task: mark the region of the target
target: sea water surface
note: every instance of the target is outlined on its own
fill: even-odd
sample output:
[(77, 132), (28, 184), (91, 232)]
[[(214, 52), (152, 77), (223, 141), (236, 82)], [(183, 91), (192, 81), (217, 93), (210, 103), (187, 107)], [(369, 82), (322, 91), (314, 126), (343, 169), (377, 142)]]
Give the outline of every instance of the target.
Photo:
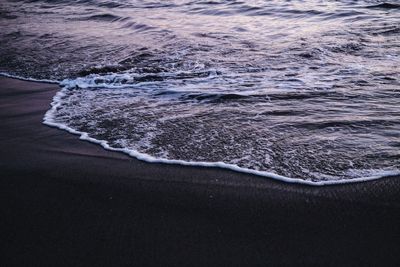
[(273, 0), (269, 1), (253, 0), (243, 1), (227, 0), (211, 1), (169, 0), (163, 1), (133, 0), (4, 0), (0, 2), (0, 73), (24, 78), (59, 82), (62, 87), (45, 118), (45, 123), (82, 134), (82, 138), (100, 143), (107, 148), (126, 152), (139, 158), (152, 161), (224, 167), (284, 180), (314, 184), (343, 183), (400, 174), (400, 2), (369, 0)]

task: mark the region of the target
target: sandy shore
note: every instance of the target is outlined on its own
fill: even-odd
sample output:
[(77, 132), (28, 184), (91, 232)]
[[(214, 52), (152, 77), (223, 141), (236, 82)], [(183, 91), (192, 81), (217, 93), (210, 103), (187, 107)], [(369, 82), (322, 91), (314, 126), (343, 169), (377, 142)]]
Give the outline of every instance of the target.
[(144, 163), (122, 154), (106, 151), (96, 145), (82, 141), (67, 132), (45, 126), (41, 122), (53, 96), (59, 88), (55, 85), (0, 78), (0, 141), (0, 190), (1, 204), (0, 237), (1, 266), (267, 266), (271, 265), (376, 266), (400, 266), (400, 176), (362, 183), (321, 187), (288, 184), (264, 178), (218, 169)]

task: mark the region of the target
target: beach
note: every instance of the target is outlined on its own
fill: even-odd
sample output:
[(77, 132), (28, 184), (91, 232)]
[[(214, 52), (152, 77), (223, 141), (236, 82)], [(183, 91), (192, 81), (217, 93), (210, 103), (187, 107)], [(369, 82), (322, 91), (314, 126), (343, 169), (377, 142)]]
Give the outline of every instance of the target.
[(205, 168), (163, 164), (152, 164), (137, 160), (121, 153), (107, 151), (98, 145), (79, 140), (77, 136), (42, 124), (44, 114), (49, 109), (52, 98), (59, 89), (59, 85), (17, 80), (0, 77), (1, 148), (0, 153), (0, 189), (2, 218), (0, 222), (2, 266), (298, 266), (302, 265), (333, 266), (398, 266), (400, 262), (400, 177), (389, 177), (367, 182), (328, 186), (312, 186), (292, 184), (216, 168)]

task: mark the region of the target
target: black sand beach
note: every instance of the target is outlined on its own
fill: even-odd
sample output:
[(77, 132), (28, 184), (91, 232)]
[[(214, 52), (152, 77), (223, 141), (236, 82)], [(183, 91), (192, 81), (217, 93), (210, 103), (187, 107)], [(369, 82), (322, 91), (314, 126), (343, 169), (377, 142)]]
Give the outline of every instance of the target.
[(0, 183), (1, 208), (0, 235), (1, 266), (277, 266), (400, 266), (400, 177), (393, 177), (362, 183), (321, 187), (288, 184), (260, 177), (218, 169), (144, 163), (122, 154), (103, 150), (100, 146), (82, 141), (67, 132), (45, 126), (41, 122), (53, 96), (59, 88), (55, 85), (0, 78), (0, 114), (1, 118)]

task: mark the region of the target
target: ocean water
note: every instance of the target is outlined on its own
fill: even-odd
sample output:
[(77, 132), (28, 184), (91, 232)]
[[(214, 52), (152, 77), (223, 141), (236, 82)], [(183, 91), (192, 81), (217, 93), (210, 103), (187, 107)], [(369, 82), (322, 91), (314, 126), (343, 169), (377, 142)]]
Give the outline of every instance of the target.
[(0, 73), (23, 78), (59, 82), (62, 88), (44, 119), (45, 123), (78, 134), (83, 138), (100, 144), (109, 149), (125, 152), (147, 161), (222, 167), (288, 181), (319, 185), (367, 180), (400, 173), (400, 2), (369, 0), (291, 0), (206, 1), (172, 0), (161, 1), (137, 0), (2, 0), (0, 4)]

